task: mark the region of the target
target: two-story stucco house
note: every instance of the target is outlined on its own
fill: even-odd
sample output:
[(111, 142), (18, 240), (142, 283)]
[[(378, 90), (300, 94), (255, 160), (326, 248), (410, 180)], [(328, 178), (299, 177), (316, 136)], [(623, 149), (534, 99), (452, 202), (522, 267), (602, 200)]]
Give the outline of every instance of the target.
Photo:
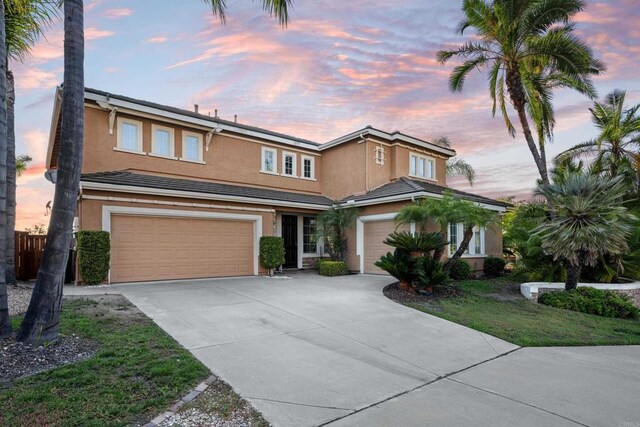
[[(312, 267), (323, 250), (315, 235), (316, 216), (337, 201), (357, 207), (359, 216), (350, 233), (347, 261), (350, 269), (364, 273), (382, 274), (373, 263), (390, 249), (381, 242), (395, 227), (393, 218), (400, 208), (418, 198), (439, 197), (446, 188), (446, 162), (456, 151), (397, 132), (389, 133), (369, 127), (322, 144), (198, 113), (86, 88), (85, 95), (85, 134), (81, 186), (77, 211), (79, 230), (109, 230), (112, 239), (110, 281), (117, 282), (252, 275), (262, 273), (258, 260), (258, 240), (265, 235), (283, 236), (286, 248), (285, 268)], [(476, 230), (467, 258), (476, 269), (481, 269), (485, 255), (501, 255), (502, 239), (499, 227)], [(57, 93), (52, 120), (47, 163), (47, 177), (54, 181), (59, 149), (60, 98)], [(505, 211), (505, 204), (484, 197), (457, 191), (458, 196), (480, 203), (498, 214)], [(461, 240), (462, 225), (450, 225), (451, 248)]]

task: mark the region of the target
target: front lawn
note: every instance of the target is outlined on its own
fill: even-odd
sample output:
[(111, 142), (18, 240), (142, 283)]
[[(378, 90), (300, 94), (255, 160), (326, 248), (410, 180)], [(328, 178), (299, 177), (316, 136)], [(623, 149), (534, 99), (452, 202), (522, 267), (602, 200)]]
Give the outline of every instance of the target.
[(508, 277), (498, 279), (474, 280), (454, 282), (454, 286), (464, 291), (464, 296), (436, 299), (427, 303), (406, 303), (406, 305), (419, 310), (472, 328), (492, 335), (521, 346), (569, 346), (592, 345), (640, 345), (640, 321), (600, 317), (551, 307), (533, 303), (519, 295), (518, 284)]
[[(118, 426), (145, 423), (166, 409), (202, 380), (208, 376), (208, 370), (188, 352), (125, 299), (117, 296), (106, 296), (93, 299), (66, 299), (61, 321), (61, 332), (68, 336), (72, 334), (94, 341), (99, 347), (95, 355), (83, 361), (66, 365), (19, 380), (0, 388), (0, 425), (23, 426), (49, 425)], [(14, 319), (15, 327), (21, 319)]]

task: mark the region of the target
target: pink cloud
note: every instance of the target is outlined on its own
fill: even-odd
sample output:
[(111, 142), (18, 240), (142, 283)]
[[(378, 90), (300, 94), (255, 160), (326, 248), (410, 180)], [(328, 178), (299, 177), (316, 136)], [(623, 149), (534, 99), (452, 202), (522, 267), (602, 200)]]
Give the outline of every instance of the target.
[(156, 36), (146, 39), (146, 42), (151, 43), (164, 43), (168, 41), (168, 38), (165, 36)]
[(89, 28), (85, 28), (85, 39), (88, 40), (92, 40), (99, 39), (112, 36), (116, 33), (108, 30), (104, 30), (93, 27), (87, 27)]
[(133, 9), (127, 8), (115, 8), (113, 9), (109, 9), (105, 11), (105, 16), (110, 19), (117, 19), (125, 17), (127, 17), (133, 14)]
[(18, 136), (19, 141), (26, 146), (26, 153), (33, 158), (33, 165), (44, 164), (46, 157), (48, 145), (48, 140), (49, 136), (48, 132), (42, 131), (43, 130), (31, 129)]
[(21, 67), (20, 71), (15, 74), (16, 84), (16, 88), (25, 90), (36, 89), (47, 89), (55, 87), (61, 80), (61, 74), (58, 72), (41, 70), (35, 67)]

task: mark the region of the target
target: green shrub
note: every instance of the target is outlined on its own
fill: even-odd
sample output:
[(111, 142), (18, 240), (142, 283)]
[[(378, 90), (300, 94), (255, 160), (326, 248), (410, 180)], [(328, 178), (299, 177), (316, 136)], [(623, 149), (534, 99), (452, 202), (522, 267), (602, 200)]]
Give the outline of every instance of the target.
[(259, 257), (260, 263), (264, 268), (268, 269), (270, 274), (274, 268), (278, 267), (285, 262), (285, 257), (284, 240), (282, 237), (272, 236), (264, 236), (260, 238), (260, 252)]
[(428, 232), (415, 233), (415, 234), (407, 232), (393, 232), (385, 239), (384, 243), (395, 248), (409, 252), (414, 252), (427, 253), (441, 248), (447, 245), (447, 240), (443, 237), (441, 233), (436, 232), (426, 233)]
[(568, 291), (549, 292), (542, 294), (539, 298), (539, 303), (558, 308), (571, 310), (591, 314), (608, 317), (627, 318), (639, 318), (640, 311), (635, 307), (627, 296), (608, 290), (602, 290), (590, 287), (581, 287)]
[(419, 288), (433, 288), (446, 285), (447, 281), (447, 276), (443, 269), (442, 263), (430, 256), (424, 256), (416, 259), (415, 264), (412, 271), (415, 276), (415, 280)]
[(110, 266), (110, 234), (105, 231), (79, 231), (77, 240), (79, 271), (83, 284), (90, 285), (94, 285), (99, 284), (107, 278)]
[(345, 275), (349, 273), (348, 268), (345, 262), (341, 261), (324, 261), (319, 264), (319, 274), (325, 276), (334, 276)]
[(415, 262), (405, 250), (396, 249), (393, 253), (389, 252), (385, 255), (375, 262), (375, 266), (387, 272), (402, 284), (407, 286), (411, 284), (415, 276), (414, 271), (414, 266)]
[(452, 280), (465, 280), (470, 278), (472, 274), (471, 267), (467, 261), (462, 259), (458, 259), (458, 260), (452, 267), (450, 271), (449, 275)]
[(488, 256), (484, 261), (484, 266), (483, 271), (486, 276), (491, 277), (496, 277), (500, 276), (504, 273), (504, 269), (506, 264), (506, 262), (503, 258), (499, 257), (492, 256)]

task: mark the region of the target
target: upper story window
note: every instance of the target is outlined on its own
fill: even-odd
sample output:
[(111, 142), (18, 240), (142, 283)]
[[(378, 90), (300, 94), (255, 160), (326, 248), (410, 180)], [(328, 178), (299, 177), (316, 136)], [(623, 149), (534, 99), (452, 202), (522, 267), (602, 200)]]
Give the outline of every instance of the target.
[(203, 143), (201, 134), (188, 132), (183, 132), (183, 137), (182, 156), (180, 160), (183, 160), (195, 162), (203, 162)]
[(174, 129), (156, 125), (152, 125), (152, 148), (151, 153), (158, 156), (169, 157), (173, 157), (175, 152), (174, 143)]
[[(485, 256), (485, 231), (484, 227), (474, 227), (473, 234), (468, 247), (464, 254), (467, 256)], [(462, 242), (464, 231), (464, 224), (460, 223), (456, 224), (449, 224), (449, 256), (453, 255), (457, 250)]]
[(315, 179), (315, 169), (314, 162), (316, 160), (312, 157), (306, 156), (302, 156), (302, 164), (303, 168), (302, 173), (302, 178), (309, 179)]
[(261, 172), (269, 173), (273, 174), (277, 174), (277, 150), (273, 148), (266, 147), (262, 147), (262, 161)]
[(296, 154), (288, 152), (283, 152), (282, 169), (282, 174), (285, 176), (293, 176), (291, 177), (297, 176), (296, 165)]
[(128, 151), (143, 153), (142, 134), (142, 123), (138, 121), (122, 118), (118, 118), (117, 148)]
[(376, 146), (375, 149), (374, 155), (375, 159), (375, 163), (379, 165), (384, 165), (385, 161), (385, 151), (383, 146)]
[(429, 179), (435, 180), (435, 159), (411, 153), (410, 156), (410, 175), (412, 176)]

